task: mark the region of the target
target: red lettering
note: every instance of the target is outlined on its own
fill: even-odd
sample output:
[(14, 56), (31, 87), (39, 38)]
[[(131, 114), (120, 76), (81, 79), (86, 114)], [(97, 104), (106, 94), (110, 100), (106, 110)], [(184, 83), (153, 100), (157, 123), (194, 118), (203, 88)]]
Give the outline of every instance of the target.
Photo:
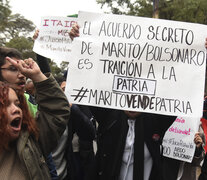
[(59, 20), (50, 20), (53, 22), (53, 26), (55, 26), (55, 22)]
[(48, 19), (44, 19), (45, 24), (42, 25), (44, 26), (48, 26), (47, 22), (50, 21)]
[(63, 26), (61, 21), (58, 21), (57, 26)]

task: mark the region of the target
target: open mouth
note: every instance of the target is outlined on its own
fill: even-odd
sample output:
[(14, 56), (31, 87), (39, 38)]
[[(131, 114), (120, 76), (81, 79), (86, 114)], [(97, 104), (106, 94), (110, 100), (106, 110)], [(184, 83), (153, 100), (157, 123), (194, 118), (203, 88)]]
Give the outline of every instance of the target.
[(19, 118), (16, 118), (13, 120), (12, 121), (10, 124), (13, 128), (18, 128), (20, 124), (21, 120), (21, 118), (17, 117)]
[(18, 85), (21, 86), (25, 86), (25, 82), (23, 81), (21, 82), (19, 82)]

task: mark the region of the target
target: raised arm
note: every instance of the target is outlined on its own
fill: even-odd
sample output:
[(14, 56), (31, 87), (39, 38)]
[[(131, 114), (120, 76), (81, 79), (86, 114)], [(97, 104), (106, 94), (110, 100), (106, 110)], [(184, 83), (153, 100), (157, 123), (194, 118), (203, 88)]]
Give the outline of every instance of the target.
[(76, 37), (79, 37), (79, 28), (80, 28), (78, 24), (74, 24), (69, 34), (69, 35), (72, 40)]
[(36, 101), (38, 105), (37, 123), (39, 130), (39, 143), (42, 151), (45, 157), (56, 147), (59, 140), (66, 127), (67, 121), (68, 121), (70, 112), (69, 103), (64, 93), (52, 75), (49, 73), (45, 75), (41, 72), (39, 67), (35, 61), (31, 58), (24, 60), (18, 60), (16, 61), (12, 59), (7, 57), (6, 59), (14, 66), (23, 74), (27, 77), (33, 80), (36, 90)]
[(47, 78), (41, 71), (39, 67), (35, 61), (31, 58), (30, 58), (23, 60), (18, 60), (16, 61), (11, 58), (7, 57), (6, 56), (6, 60), (7, 60), (13, 65), (21, 71), (21, 73), (27, 77), (28, 78), (29, 78), (34, 82), (40, 82), (46, 80)]

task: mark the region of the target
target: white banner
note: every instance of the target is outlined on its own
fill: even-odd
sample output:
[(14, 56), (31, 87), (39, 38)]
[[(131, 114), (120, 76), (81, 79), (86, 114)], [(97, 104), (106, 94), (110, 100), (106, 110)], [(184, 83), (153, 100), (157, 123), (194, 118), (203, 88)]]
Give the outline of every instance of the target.
[(194, 142), (194, 138), (195, 134), (198, 130), (199, 122), (200, 124), (200, 119), (198, 118), (181, 117), (177, 117), (175, 121), (168, 130), (167, 130), (163, 139), (163, 155), (167, 157), (183, 161), (190, 162), (191, 162), (194, 156), (195, 148), (196, 146)]
[(66, 88), (66, 95), (71, 103), (96, 106), (108, 108), (154, 113), (181, 116), (196, 117), (201, 117), (202, 113), (206, 62), (206, 56), (205, 41), (207, 29), (207, 25), (180, 22), (148, 18), (117, 15), (89, 13), (85, 12), (80, 12), (78, 16), (78, 23), (80, 26), (80, 37), (74, 39), (71, 55), (71, 59)]
[(70, 38), (69, 33), (71, 29), (73, 24), (76, 23), (77, 18), (65, 17), (42, 17), (41, 20), (41, 24), (39, 30), (40, 30), (38, 38), (36, 39), (34, 44), (33, 51), (45, 57), (50, 58), (54, 60), (69, 61), (69, 55), (71, 51), (71, 45), (72, 41)]

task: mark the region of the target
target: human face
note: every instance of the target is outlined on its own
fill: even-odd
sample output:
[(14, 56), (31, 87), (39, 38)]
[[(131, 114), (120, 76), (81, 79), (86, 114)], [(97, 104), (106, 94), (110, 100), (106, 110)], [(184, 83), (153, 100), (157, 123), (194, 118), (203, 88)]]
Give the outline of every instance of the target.
[(124, 111), (127, 116), (132, 119), (136, 119), (136, 117), (137, 117), (142, 113), (140, 112), (126, 111)]
[[(20, 90), (24, 90), (26, 79), (26, 77), (22, 74), (21, 74), (19, 70), (14, 67), (9, 61), (5, 60), (5, 64), (0, 67), (2, 76), (5, 82), (7, 82), (11, 88), (12, 87), (13, 89)], [(13, 58), (11, 58), (17, 61), (19, 59)]]
[(21, 129), (22, 121), (22, 111), (20, 107), (19, 108), (20, 103), (16, 93), (13, 89), (9, 88), (8, 99), (9, 97), (9, 103), (7, 107), (8, 122), (7, 123), (7, 132), (9, 133), (10, 141), (10, 142), (17, 139), (19, 137)]
[(35, 88), (33, 82), (30, 82), (26, 84), (25, 89), (27, 93), (33, 96), (34, 96), (35, 92)]
[(60, 86), (63, 91), (65, 91), (66, 81), (64, 81), (60, 84), (62, 85)]

